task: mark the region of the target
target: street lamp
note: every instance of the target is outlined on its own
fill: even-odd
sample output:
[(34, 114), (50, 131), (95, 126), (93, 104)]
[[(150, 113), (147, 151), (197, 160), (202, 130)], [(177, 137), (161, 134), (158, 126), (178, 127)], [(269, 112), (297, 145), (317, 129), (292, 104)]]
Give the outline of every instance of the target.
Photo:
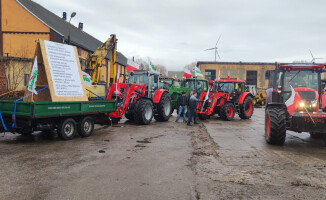
[(70, 44), (70, 22), (72, 18), (76, 16), (76, 12), (72, 12), (69, 20), (69, 29), (68, 27), (69, 32), (68, 37), (68, 44)]

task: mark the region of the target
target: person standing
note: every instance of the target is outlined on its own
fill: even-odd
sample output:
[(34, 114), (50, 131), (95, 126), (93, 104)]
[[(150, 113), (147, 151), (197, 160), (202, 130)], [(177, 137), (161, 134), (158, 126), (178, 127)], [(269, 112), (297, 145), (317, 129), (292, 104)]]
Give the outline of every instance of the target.
[(193, 117), (194, 120), (194, 124), (200, 124), (197, 122), (196, 115), (196, 108), (199, 101), (197, 98), (197, 94), (195, 91), (191, 97), (190, 97), (189, 101), (189, 105), (190, 117), (188, 119), (187, 125), (191, 126), (190, 121), (191, 123)]
[(187, 97), (185, 95), (185, 91), (184, 93), (183, 91), (181, 96), (179, 96), (178, 100), (177, 104), (178, 102), (178, 111), (177, 120), (174, 122), (178, 122), (179, 118), (180, 120), (180, 115), (183, 114), (183, 122), (186, 122), (186, 113)]
[(187, 97), (187, 115), (188, 119), (190, 116), (190, 111), (189, 107), (190, 97), (192, 96), (194, 91), (192, 90), (190, 90), (189, 95)]

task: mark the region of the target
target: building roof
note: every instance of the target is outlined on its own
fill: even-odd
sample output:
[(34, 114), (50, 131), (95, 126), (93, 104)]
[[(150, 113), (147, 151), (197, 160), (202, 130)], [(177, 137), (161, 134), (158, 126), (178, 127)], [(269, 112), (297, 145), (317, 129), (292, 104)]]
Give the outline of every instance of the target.
[[(62, 36), (65, 41), (68, 41), (69, 30), (70, 32), (70, 38), (71, 44), (82, 48), (86, 50), (94, 52), (103, 42), (102, 42), (85, 32), (76, 27), (69, 23), (65, 20), (48, 10), (42, 6), (30, 0), (16, 0), (20, 5), (34, 16), (43, 23), (57, 33)], [(117, 52), (118, 57), (117, 62), (122, 65), (127, 66), (127, 59), (121, 52)], [(109, 55), (105, 58), (110, 59)]]

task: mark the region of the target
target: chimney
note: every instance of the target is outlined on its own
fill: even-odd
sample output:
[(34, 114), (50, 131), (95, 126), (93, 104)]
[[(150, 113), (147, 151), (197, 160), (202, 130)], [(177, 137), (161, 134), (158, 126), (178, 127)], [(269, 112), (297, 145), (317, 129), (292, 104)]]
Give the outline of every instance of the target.
[(64, 12), (63, 13), (62, 19), (65, 20), (67, 19), (67, 14), (68, 13)]
[(83, 23), (80, 22), (78, 26), (79, 29), (82, 30), (83, 30)]

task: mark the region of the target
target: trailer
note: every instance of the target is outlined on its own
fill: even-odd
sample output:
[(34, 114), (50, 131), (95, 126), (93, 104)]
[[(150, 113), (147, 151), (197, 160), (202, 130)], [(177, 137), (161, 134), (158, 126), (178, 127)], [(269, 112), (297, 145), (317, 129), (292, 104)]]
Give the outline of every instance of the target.
[(29, 135), (36, 131), (44, 131), (56, 129), (59, 137), (64, 140), (68, 140), (73, 139), (77, 132), (82, 137), (87, 137), (93, 134), (94, 128), (94, 124), (100, 124), (109, 121), (109, 113), (116, 111), (116, 102), (112, 100), (83, 101), (63, 102), (26, 102), (18, 101), (0, 100), (0, 132), (10, 132), (25, 135)]

